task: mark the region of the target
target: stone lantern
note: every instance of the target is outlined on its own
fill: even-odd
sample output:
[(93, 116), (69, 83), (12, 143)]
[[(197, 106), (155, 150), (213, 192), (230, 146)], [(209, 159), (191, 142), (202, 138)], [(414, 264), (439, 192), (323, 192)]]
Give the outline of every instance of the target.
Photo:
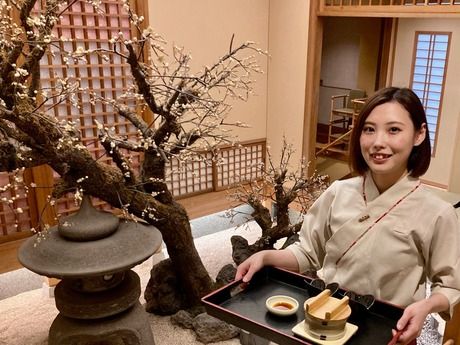
[(146, 260), (161, 246), (162, 238), (158, 229), (137, 222), (120, 219), (110, 213), (96, 210), (87, 195), (83, 200), (79, 211), (75, 214), (61, 219), (59, 225), (51, 228), (44, 239), (38, 242), (36, 236), (30, 238), (20, 247), (18, 255), (19, 261), (30, 270), (42, 275), (61, 279), (55, 290), (55, 304), (60, 313), (52, 323), (49, 333), (48, 345), (114, 344), (155, 344), (146, 313), (139, 303), (140, 290), (140, 278), (131, 268)]

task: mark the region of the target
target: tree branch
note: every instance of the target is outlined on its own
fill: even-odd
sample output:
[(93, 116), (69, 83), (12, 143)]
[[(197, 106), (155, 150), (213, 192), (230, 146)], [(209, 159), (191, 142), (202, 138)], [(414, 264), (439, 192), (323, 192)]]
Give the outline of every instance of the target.
[(118, 168), (119, 168), (123, 175), (123, 177), (128, 185), (134, 185), (137, 183), (135, 173), (131, 168), (129, 163), (127, 159), (125, 159), (118, 146), (116, 142), (112, 140), (109, 134), (103, 127), (99, 127), (100, 132), (99, 137), (100, 141), (104, 148), (106, 152), (112, 159)]
[(248, 200), (248, 203), (254, 210), (251, 215), (252, 215), (254, 219), (261, 228), (263, 233), (267, 231), (272, 227), (273, 223), (271, 219), (270, 211), (264, 206), (263, 205), (259, 199), (250, 197)]
[(21, 132), (15, 128), (14, 128), (12, 124), (4, 120), (0, 119), (0, 129), (6, 140), (9, 138), (15, 140), (15, 141), (24, 145), (31, 149), (36, 149), (39, 151), (42, 149), (35, 141), (33, 138)]
[(183, 150), (192, 146), (195, 142), (201, 138), (201, 137), (202, 136), (192, 132), (185, 135), (179, 140), (174, 144), (173, 143), (172, 148), (170, 151), (171, 154), (177, 154)]
[[(45, 38), (49, 38), (50, 35), (55, 24), (58, 20), (57, 11), (59, 7), (58, 6), (59, 0), (46, 0), (46, 7), (44, 17), (45, 21), (44, 25), (40, 27), (39, 34), (34, 44), (30, 44), (31, 50), (22, 66), (22, 68), (29, 72), (29, 74), (33, 75), (33, 72), (37, 70), (39, 62), (43, 56), (46, 50), (45, 47), (46, 47)], [(23, 82), (28, 76), (23, 76)]]
[(5, 172), (10, 172), (20, 168), (29, 168), (41, 165), (47, 163), (47, 159), (43, 156), (38, 151), (34, 150), (19, 151), (16, 145), (5, 141), (0, 141), (0, 171)]
[(152, 112), (155, 113), (165, 115), (162, 110), (157, 104), (154, 96), (150, 90), (150, 85), (147, 83), (145, 74), (142, 69), (141, 65), (140, 65), (133, 47), (131, 44), (126, 44), (129, 54), (127, 61), (131, 68), (131, 72), (133, 76), (139, 91), (142, 95), (146, 103), (149, 107)]
[(179, 136), (180, 131), (180, 127), (178, 123), (176, 122), (174, 118), (168, 117), (170, 118), (163, 118), (164, 121), (160, 124), (159, 128), (156, 131), (153, 137), (154, 143), (155, 141), (156, 146), (160, 146), (162, 143), (166, 143), (169, 139), (171, 134), (176, 134), (174, 135)]
[[(35, 1), (26, 2), (22, 8), (21, 7), (20, 16), (21, 24), (24, 29), (29, 42), (31, 42), (30, 45), (32, 47), (34, 46), (32, 42), (36, 41), (36, 37), (32, 27), (28, 24), (28, 19), (36, 1), (37, 0), (33, 0)], [(30, 86), (28, 94), (30, 98), (35, 96), (34, 91), (38, 89), (40, 81), (40, 76), (39, 61), (35, 61), (37, 62), (32, 67), (30, 72), (31, 76)]]
[(54, 199), (58, 199), (62, 197), (73, 190), (77, 187), (77, 184), (72, 184), (67, 181), (63, 179), (58, 179), (54, 184), (52, 194), (51, 194)]
[(118, 114), (126, 119), (130, 122), (137, 128), (140, 130), (144, 137), (145, 138), (152, 137), (154, 133), (154, 131), (150, 128), (149, 127), (146, 122), (141, 119), (135, 112), (129, 110), (129, 108), (125, 107), (118, 106)]

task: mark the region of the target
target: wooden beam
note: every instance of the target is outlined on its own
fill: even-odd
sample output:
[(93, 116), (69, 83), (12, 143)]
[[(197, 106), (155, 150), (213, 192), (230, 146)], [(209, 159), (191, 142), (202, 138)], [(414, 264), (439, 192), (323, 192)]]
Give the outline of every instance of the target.
[(53, 190), (54, 180), (52, 170), (48, 165), (43, 165), (36, 167), (32, 168), (32, 176), (34, 182), (37, 186), (35, 189), (35, 196), (40, 225), (48, 224), (48, 225), (52, 226), (56, 224), (56, 214), (54, 206), (50, 205), (49, 198)]
[(374, 5), (376, 6), (368, 5), (356, 6), (350, 5), (348, 6), (323, 6), (317, 14), (319, 16), (348, 17), (368, 17), (419, 18), (434, 18), (438, 17), (449, 18), (460, 18), (460, 5)]
[(384, 18), (382, 23), (382, 27), (380, 47), (379, 52), (379, 59), (378, 72), (375, 86), (375, 90), (377, 90), (387, 86), (387, 78), (389, 74), (389, 68), (393, 66), (392, 42), (394, 23), (398, 19), (390, 18)]
[(302, 151), (302, 155), (310, 163), (309, 168), (308, 175), (312, 175), (315, 170), (316, 163), (315, 158), (316, 135), (318, 111), (321, 61), (323, 29), (323, 19), (317, 17), (318, 5), (318, 1), (310, 1), (309, 18), (308, 42), (307, 49), (305, 99), (303, 132)]
[(389, 59), (387, 68), (386, 85), (384, 86), (392, 86), (393, 84), (393, 75), (395, 60), (396, 48), (399, 19), (395, 18), (392, 22), (391, 34), (390, 45), (390, 50), (388, 54)]

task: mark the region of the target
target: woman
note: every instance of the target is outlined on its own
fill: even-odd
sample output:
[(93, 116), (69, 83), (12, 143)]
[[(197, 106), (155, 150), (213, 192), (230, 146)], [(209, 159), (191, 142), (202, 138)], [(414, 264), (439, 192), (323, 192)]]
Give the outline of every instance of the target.
[[(267, 264), (301, 272), (314, 269), (327, 282), (337, 282), (341, 287), (363, 294), (373, 294), (376, 298), (406, 307), (403, 315), (397, 323), (396, 328), (403, 331), (399, 339), (400, 344), (408, 344), (420, 334), (425, 319), (429, 313), (439, 312), (445, 319), (451, 315), (453, 307), (460, 299), (460, 234), (459, 223), (453, 207), (430, 193), (420, 182), (419, 177), (425, 173), (430, 163), (431, 150), (424, 109), (418, 97), (410, 89), (391, 87), (380, 90), (366, 102), (357, 120), (351, 136), (350, 166), (359, 176), (346, 180), (334, 182), (317, 200), (306, 215), (300, 234), (300, 241), (283, 250), (269, 250), (256, 253), (238, 267), (235, 280), (249, 281), (254, 273)], [(430, 298), (425, 298), (425, 284), (427, 277), (433, 283)]]

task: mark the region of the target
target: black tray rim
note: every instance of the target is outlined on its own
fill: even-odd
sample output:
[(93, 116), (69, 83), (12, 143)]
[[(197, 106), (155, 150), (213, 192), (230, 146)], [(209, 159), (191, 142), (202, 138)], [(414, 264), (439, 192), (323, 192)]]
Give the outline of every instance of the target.
[[(205, 307), (207, 313), (212, 316), (234, 325), (248, 332), (261, 336), (258, 332), (254, 332), (254, 329), (265, 332), (263, 337), (271, 341), (285, 345), (296, 345), (300, 344), (309, 345), (316, 345), (299, 336), (287, 334), (265, 324), (258, 322), (238, 313), (225, 308), (213, 302), (213, 298), (240, 285), (242, 280), (233, 281), (211, 292), (202, 298), (201, 300)], [(267, 266), (262, 269), (267, 274), (274, 273), (295, 276), (299, 279), (311, 281), (315, 278), (282, 268), (271, 266)], [(400, 306), (384, 301), (378, 299), (374, 300), (377, 305), (381, 304), (387, 307), (396, 309), (400, 311), (401, 315), (404, 309)], [(343, 293), (349, 290), (340, 287), (338, 292)]]

